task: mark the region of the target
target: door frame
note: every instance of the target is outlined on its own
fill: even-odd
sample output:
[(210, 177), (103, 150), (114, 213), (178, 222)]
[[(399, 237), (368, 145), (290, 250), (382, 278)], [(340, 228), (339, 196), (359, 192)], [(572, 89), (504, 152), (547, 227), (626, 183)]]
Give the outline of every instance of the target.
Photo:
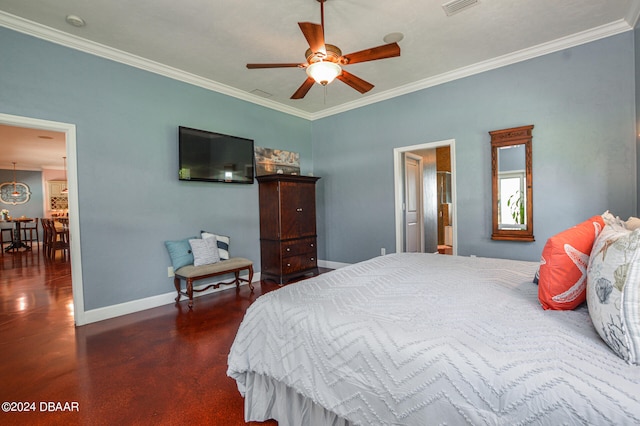
[(448, 146), (450, 149), (452, 197), (453, 215), (452, 214), (453, 234), (453, 255), (457, 255), (458, 249), (457, 201), (456, 184), (455, 139), (448, 139), (409, 146), (394, 148), (393, 152), (394, 170), (394, 182), (395, 216), (396, 252), (400, 253), (404, 252), (404, 235), (403, 231), (404, 225), (404, 214), (402, 206), (403, 200), (404, 183), (403, 162), (403, 154), (407, 152)]
[(79, 217), (77, 163), (76, 126), (73, 124), (12, 115), (0, 113), (0, 124), (18, 127), (46, 130), (64, 133), (66, 142), (68, 202), (70, 237), (70, 251), (72, 284), (74, 321), (77, 327), (86, 323), (85, 316), (82, 276)]

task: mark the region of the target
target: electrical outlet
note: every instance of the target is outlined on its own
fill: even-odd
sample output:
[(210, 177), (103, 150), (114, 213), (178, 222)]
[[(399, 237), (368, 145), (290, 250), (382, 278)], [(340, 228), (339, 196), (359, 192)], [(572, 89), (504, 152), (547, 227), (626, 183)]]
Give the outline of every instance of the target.
[(386, 248), (382, 247), (384, 248), (381, 248), (381, 254), (382, 256), (386, 255)]
[(172, 266), (169, 266), (168, 269), (168, 277), (174, 277), (174, 270)]

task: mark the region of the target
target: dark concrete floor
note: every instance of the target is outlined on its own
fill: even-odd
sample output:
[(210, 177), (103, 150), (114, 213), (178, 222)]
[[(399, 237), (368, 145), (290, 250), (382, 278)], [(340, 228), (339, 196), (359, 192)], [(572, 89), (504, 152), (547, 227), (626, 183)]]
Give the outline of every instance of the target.
[[(189, 311), (186, 301), (79, 327), (74, 327), (70, 263), (59, 259), (52, 261), (43, 259), (42, 252), (34, 247), (34, 251), (3, 254), (0, 259), (0, 402), (14, 403), (9, 407), (20, 411), (0, 412), (0, 424), (59, 425), (126, 425), (180, 425), (184, 424), (243, 425), (243, 401), (233, 380), (226, 376), (228, 352), (247, 307), (260, 295), (278, 288), (274, 283), (255, 283), (255, 292), (251, 294), (248, 285), (196, 298), (193, 311)], [(273, 421), (260, 424), (277, 424)]]

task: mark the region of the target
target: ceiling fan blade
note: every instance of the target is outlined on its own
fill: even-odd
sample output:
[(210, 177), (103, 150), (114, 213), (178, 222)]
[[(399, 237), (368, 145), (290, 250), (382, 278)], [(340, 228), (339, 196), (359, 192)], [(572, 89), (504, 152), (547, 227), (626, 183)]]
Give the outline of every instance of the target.
[(367, 92), (372, 89), (374, 85), (348, 72), (343, 69), (341, 74), (336, 77), (338, 79), (363, 94)]
[(382, 59), (400, 56), (400, 47), (396, 42), (376, 47), (344, 55), (340, 60), (345, 60), (344, 64), (349, 64)]
[(249, 69), (275, 68), (292, 67), (297, 67), (304, 68), (306, 64), (296, 63), (251, 63), (253, 64), (248, 64), (245, 66)]
[(299, 22), (298, 24), (310, 47), (312, 53), (316, 53), (320, 52), (326, 56), (326, 51), (324, 39), (324, 32), (322, 26), (314, 23), (306, 22)]
[(291, 97), (291, 99), (301, 99), (305, 97), (305, 96), (308, 92), (315, 82), (313, 78), (309, 77), (308, 77), (303, 83), (296, 91)]

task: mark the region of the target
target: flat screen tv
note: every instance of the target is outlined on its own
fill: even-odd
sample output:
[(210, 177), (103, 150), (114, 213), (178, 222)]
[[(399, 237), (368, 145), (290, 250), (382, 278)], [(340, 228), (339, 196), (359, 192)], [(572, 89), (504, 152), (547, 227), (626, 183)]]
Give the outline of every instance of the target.
[(254, 140), (180, 126), (179, 131), (179, 180), (253, 184), (254, 179)]

